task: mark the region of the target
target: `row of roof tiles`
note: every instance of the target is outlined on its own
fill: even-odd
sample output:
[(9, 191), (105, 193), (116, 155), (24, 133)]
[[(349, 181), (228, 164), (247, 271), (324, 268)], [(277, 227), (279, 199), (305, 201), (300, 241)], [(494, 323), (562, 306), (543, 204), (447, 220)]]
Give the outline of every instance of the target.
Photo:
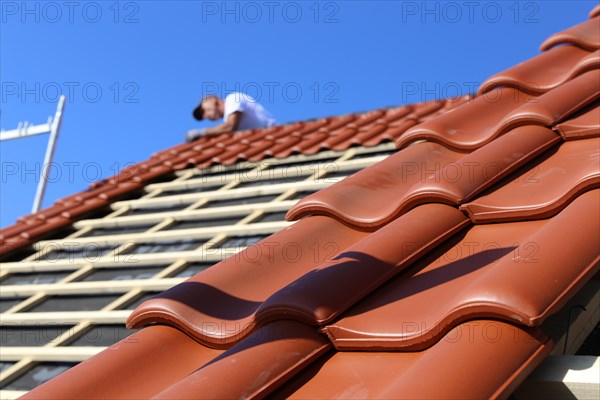
[[(228, 351), (216, 350), (201, 346), (183, 333), (168, 326), (153, 326), (139, 331), (112, 348), (79, 365), (27, 395), (23, 398), (89, 399), (126, 398), (187, 399), (260, 398), (264, 397), (310, 399), (337, 398), (341, 399), (360, 398), (494, 398), (510, 392), (519, 384), (521, 375), (530, 373), (551, 348), (549, 340), (537, 331), (519, 328), (503, 322), (490, 320), (475, 320), (457, 326), (450, 331), (434, 346), (424, 352), (336, 352), (325, 338), (306, 325), (292, 321), (279, 321), (268, 324)], [(490, 360), (497, 359), (500, 353), (503, 357), (496, 365), (492, 374), (478, 374), (474, 381), (472, 373), (488, 369)], [(116, 368), (127, 369), (128, 373), (116, 372)]]
[[(599, 140), (600, 132), (600, 76), (597, 61), (583, 63), (596, 69), (574, 67), (600, 48), (600, 20), (596, 17), (549, 39), (543, 45), (544, 50), (560, 44), (588, 51), (550, 68), (536, 58), (490, 79), (496, 81), (473, 100), (425, 119), (396, 138), (401, 150), (380, 163), (304, 199), (290, 210), (287, 218), (300, 221), (137, 307), (127, 322), (130, 327), (145, 329), (31, 392), (29, 398), (98, 398), (135, 397), (176, 398), (285, 397), (310, 398), (391, 398), (506, 397), (552, 349), (552, 343), (539, 326), (566, 303), (600, 267), (597, 244), (600, 240)], [(530, 86), (519, 77), (536, 80), (536, 70), (544, 69), (542, 81), (559, 83)]]

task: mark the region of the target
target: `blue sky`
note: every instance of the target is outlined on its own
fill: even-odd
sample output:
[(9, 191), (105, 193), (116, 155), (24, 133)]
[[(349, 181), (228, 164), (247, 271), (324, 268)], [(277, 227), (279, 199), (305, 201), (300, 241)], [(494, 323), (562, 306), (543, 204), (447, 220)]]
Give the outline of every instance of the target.
[[(1, 0), (0, 33), (1, 128), (14, 129), (19, 121), (42, 123), (54, 113), (59, 94), (69, 96), (43, 207), (50, 206), (55, 200), (85, 189), (92, 181), (112, 175), (125, 166), (148, 158), (152, 153), (181, 142), (187, 129), (202, 126), (192, 119), (191, 111), (203, 93), (225, 94), (242, 89), (259, 100), (281, 122), (354, 112), (469, 93), (489, 76), (539, 53), (538, 47), (547, 36), (586, 20), (595, 1), (454, 2), (300, 1), (11, 1)], [(1, 185), (0, 196), (0, 227), (4, 227), (30, 212), (48, 137), (44, 135), (0, 144)]]

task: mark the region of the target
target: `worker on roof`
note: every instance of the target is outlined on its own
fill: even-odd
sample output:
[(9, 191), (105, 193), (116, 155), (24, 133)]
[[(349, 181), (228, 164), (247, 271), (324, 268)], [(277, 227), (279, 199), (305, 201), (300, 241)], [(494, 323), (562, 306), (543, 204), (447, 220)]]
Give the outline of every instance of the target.
[(252, 97), (246, 94), (238, 92), (234, 92), (226, 96), (224, 100), (214, 95), (208, 95), (203, 97), (199, 104), (193, 111), (193, 115), (195, 119), (201, 121), (204, 119), (215, 121), (223, 118), (224, 122), (216, 126), (199, 129), (194, 129), (187, 132), (185, 136), (186, 141), (190, 142), (202, 136), (215, 135), (228, 132), (272, 126), (276, 124), (276, 121), (268, 111)]

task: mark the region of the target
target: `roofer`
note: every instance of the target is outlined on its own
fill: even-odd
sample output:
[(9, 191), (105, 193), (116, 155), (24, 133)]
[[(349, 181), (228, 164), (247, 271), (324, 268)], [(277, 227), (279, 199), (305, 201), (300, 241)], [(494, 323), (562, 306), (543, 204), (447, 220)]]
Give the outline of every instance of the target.
[(224, 100), (214, 95), (208, 95), (203, 97), (199, 104), (193, 111), (194, 118), (200, 121), (204, 119), (215, 121), (223, 118), (224, 122), (216, 126), (199, 129), (193, 129), (187, 132), (185, 136), (186, 141), (190, 142), (202, 136), (216, 135), (227, 132), (273, 126), (277, 122), (268, 111), (252, 97), (246, 94), (238, 92), (234, 92), (226, 96)]

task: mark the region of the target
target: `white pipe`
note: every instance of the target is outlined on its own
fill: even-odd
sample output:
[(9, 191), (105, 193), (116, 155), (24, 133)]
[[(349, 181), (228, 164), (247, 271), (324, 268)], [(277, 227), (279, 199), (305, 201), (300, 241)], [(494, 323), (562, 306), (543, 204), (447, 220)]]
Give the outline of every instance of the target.
[(36, 193), (32, 209), (32, 213), (36, 213), (41, 207), (47, 184), (49, 171), (53, 158), (56, 144), (61, 126), (62, 116), (66, 98), (65, 96), (61, 96), (58, 104), (56, 113), (52, 123), (50, 135), (47, 147), (41, 174)]

